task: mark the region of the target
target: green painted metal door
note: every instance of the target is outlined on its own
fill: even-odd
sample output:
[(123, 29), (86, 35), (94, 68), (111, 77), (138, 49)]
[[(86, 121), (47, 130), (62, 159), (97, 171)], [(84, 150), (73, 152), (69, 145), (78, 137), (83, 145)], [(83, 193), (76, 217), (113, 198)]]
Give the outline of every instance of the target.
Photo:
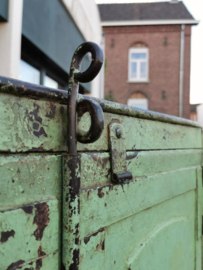
[[(84, 270), (91, 269), (151, 270), (163, 269), (168, 270), (182, 270), (202, 269), (201, 258), (202, 218), (202, 168), (201, 129), (174, 125), (167, 123), (156, 122), (114, 115), (105, 114), (106, 118), (114, 119), (107, 122), (107, 126), (113, 121), (120, 121), (131, 137), (135, 134), (133, 140), (126, 141), (127, 150), (126, 154), (127, 170), (132, 173), (133, 179), (119, 184), (112, 184), (111, 165), (111, 154), (106, 143), (108, 136), (105, 130), (97, 143), (103, 148), (107, 147), (107, 152), (97, 152), (97, 146), (92, 152), (79, 153), (77, 157), (64, 157), (64, 191), (66, 195), (68, 190), (74, 188), (75, 180), (79, 184), (75, 198), (69, 197), (63, 204), (67, 215), (63, 217), (64, 232), (63, 243), (63, 261), (67, 269), (74, 267)], [(68, 164), (77, 160), (78, 168), (76, 175), (71, 175)], [(184, 140), (180, 140), (179, 135), (183, 132), (188, 138), (188, 144), (183, 146)], [(139, 127), (134, 134), (131, 127), (139, 126), (144, 131), (139, 133)], [(134, 151), (134, 145), (141, 140), (138, 150)], [(155, 135), (151, 138), (150, 129), (153, 129)], [(171, 137), (165, 144), (165, 136)], [(199, 139), (194, 140), (193, 136)], [(91, 145), (91, 150), (95, 146)]]

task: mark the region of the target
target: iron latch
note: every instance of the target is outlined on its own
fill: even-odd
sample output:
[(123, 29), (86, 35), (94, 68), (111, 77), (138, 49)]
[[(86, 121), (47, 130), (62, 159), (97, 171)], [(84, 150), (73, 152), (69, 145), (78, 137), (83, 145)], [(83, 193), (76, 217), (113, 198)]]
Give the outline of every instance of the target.
[(120, 124), (116, 123), (113, 123), (109, 125), (110, 146), (111, 163), (112, 177), (112, 182), (116, 184), (122, 183), (126, 180), (130, 180), (132, 179), (132, 175), (131, 173), (127, 171), (126, 153), (125, 136), (125, 131), (124, 127)]

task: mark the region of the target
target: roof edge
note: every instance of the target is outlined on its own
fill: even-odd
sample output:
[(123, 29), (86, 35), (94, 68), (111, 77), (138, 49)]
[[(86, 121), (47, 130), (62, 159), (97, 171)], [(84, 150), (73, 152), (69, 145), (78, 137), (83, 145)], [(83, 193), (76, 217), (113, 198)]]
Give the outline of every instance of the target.
[(138, 21), (135, 20), (131, 21), (105, 21), (101, 22), (101, 26), (128, 26), (145, 25), (176, 25), (181, 24), (194, 25), (198, 25), (200, 21), (198, 20), (146, 20)]

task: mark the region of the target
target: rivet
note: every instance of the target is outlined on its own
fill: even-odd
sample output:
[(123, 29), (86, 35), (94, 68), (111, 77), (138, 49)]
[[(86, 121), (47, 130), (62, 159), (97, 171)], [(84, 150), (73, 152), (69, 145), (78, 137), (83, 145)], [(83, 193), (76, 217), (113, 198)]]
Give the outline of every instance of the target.
[(116, 134), (117, 138), (121, 138), (122, 132), (120, 128), (117, 128), (116, 130)]

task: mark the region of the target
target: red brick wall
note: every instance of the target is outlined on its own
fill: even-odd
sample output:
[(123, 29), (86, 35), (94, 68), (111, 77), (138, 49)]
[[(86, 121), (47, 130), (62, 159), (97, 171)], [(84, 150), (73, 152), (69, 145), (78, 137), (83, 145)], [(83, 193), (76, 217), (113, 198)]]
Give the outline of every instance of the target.
[[(127, 101), (130, 95), (137, 91), (141, 92), (147, 96), (149, 103), (149, 110), (151, 110), (178, 116), (179, 114), (179, 96), (180, 52), (180, 37), (181, 25), (170, 25), (168, 26), (135, 26), (113, 27), (104, 27), (103, 30), (105, 34), (105, 50), (106, 64), (105, 87), (105, 95), (112, 91), (113, 95), (117, 102), (127, 104)], [(130, 47), (137, 42), (141, 42), (147, 45), (149, 49), (149, 83), (128, 83), (128, 52)], [(191, 27), (186, 25), (185, 34), (185, 51), (184, 74), (184, 102), (183, 109), (185, 118), (189, 118), (190, 112), (189, 100), (190, 56), (190, 47)], [(164, 100), (162, 96), (162, 91), (165, 91), (166, 97)], [(164, 45), (164, 39), (167, 38), (167, 45)], [(111, 46), (113, 40), (115, 46)]]

